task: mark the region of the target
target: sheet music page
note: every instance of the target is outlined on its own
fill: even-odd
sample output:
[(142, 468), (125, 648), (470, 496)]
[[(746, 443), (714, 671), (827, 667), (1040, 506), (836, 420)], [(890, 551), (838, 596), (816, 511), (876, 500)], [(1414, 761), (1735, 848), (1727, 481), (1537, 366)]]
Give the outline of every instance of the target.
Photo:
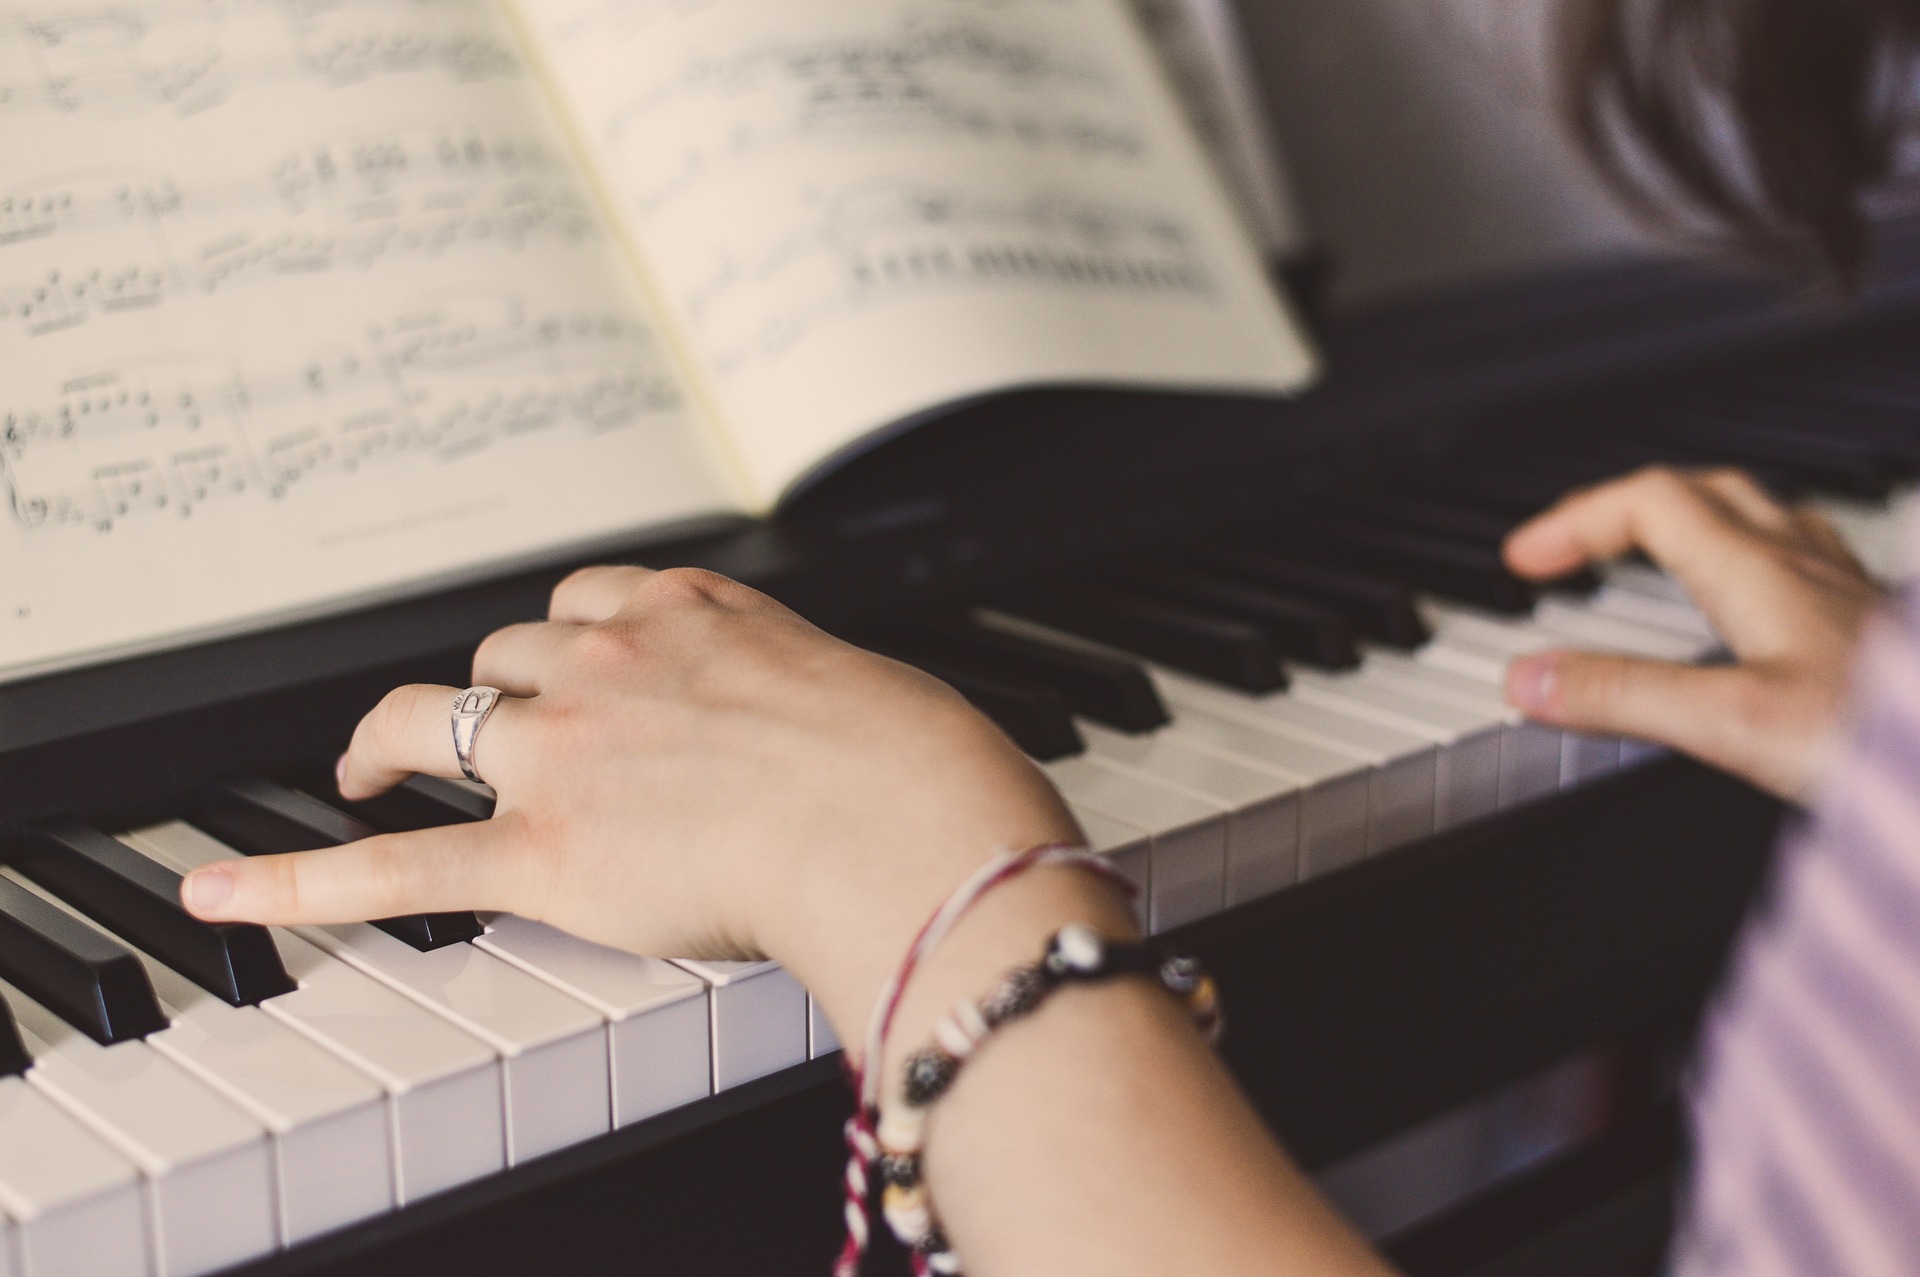
[(0, 678), (304, 611), (744, 502), (709, 437), (504, 12), (482, 0), (0, 0), (0, 584)]
[(1123, 0), (515, 0), (612, 191), (629, 233), (761, 496), (770, 498), (860, 436), (953, 399), (1026, 384), (1133, 384), (1281, 392), (1301, 386), (1313, 357), (1267, 285), (1257, 251)]
[(1190, 121), (1221, 170), (1270, 261), (1286, 261), (1308, 250), (1309, 238), (1256, 85), (1250, 55), (1231, 0), (1130, 0), (1131, 6), (1167, 68)]

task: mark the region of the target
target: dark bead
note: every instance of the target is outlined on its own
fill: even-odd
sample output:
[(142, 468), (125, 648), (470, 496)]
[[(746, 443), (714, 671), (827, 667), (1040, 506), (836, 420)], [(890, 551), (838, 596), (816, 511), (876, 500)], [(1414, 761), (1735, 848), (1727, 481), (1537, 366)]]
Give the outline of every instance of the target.
[(939, 1226), (936, 1223), (913, 1249), (924, 1258), (950, 1251), (950, 1244)]
[(875, 1164), (876, 1174), (881, 1183), (905, 1188), (912, 1187), (920, 1182), (922, 1175), (921, 1159), (918, 1154), (899, 1155), (883, 1154)]
[(926, 1108), (942, 1096), (952, 1084), (959, 1071), (960, 1061), (938, 1048), (927, 1048), (913, 1054), (907, 1061), (904, 1094), (907, 1103), (916, 1108)]
[(1002, 982), (980, 1005), (981, 1015), (990, 1028), (997, 1028), (1006, 1022), (1028, 1014), (1042, 1001), (1054, 982), (1041, 970), (1029, 967), (1019, 969), (1009, 974)]

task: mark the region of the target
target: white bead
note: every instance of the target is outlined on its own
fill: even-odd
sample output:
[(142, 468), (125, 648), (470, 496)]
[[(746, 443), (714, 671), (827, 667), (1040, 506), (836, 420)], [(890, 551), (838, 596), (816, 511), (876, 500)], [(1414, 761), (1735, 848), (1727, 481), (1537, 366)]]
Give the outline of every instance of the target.
[(949, 1250), (936, 1253), (928, 1257), (927, 1262), (930, 1271), (943, 1277), (951, 1277), (960, 1273), (962, 1269), (957, 1253)]
[(1083, 924), (1075, 923), (1063, 928), (1058, 936), (1057, 943), (1058, 953), (1070, 969), (1085, 973), (1097, 969), (1103, 957), (1103, 945), (1100, 937), (1093, 929)]
[(982, 1040), (988, 1036), (990, 1029), (974, 1002), (963, 1000), (955, 1005), (935, 1026), (934, 1037), (941, 1048), (958, 1060), (968, 1059)]
[(909, 1203), (890, 1202), (883, 1210), (889, 1225), (897, 1240), (910, 1247), (916, 1245), (930, 1234), (932, 1227), (931, 1212), (923, 1200), (916, 1200)]
[(846, 1170), (845, 1182), (848, 1192), (855, 1197), (864, 1199), (868, 1192), (868, 1181), (866, 1173), (858, 1162), (849, 1161)]
[(864, 1249), (868, 1242), (868, 1225), (863, 1204), (850, 1201), (845, 1206), (844, 1215), (849, 1234), (855, 1241), (859, 1248)]
[(878, 1134), (880, 1144), (887, 1153), (897, 1155), (913, 1154), (921, 1150), (924, 1134), (925, 1111), (903, 1104), (897, 1104), (883, 1113)]
[(991, 1030), (977, 1004), (971, 1001), (963, 1001), (956, 1005), (951, 1013), (961, 1029), (965, 1031), (976, 1045), (990, 1034)]

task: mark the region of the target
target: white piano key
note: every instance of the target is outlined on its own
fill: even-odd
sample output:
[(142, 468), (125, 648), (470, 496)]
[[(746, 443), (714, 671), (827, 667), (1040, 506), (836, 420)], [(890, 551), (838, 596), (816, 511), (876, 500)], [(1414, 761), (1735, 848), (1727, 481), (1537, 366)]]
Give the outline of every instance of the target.
[(148, 1218), (159, 1277), (196, 1277), (269, 1252), (277, 1242), (272, 1157), (266, 1130), (237, 1107), (146, 1044), (136, 1041), (101, 1047), (10, 986), (0, 982), (0, 994), (12, 1005), (34, 1066), (26, 1078), (141, 1169), (145, 1178)]
[(0, 1206), (12, 1219), (11, 1253), (19, 1277), (143, 1277), (150, 1272), (149, 1229), (142, 1178), (135, 1166), (48, 1097), (19, 1078), (0, 1078)]
[(1536, 608), (1534, 622), (1544, 632), (1562, 633), (1581, 646), (1624, 653), (1650, 659), (1689, 663), (1697, 661), (1711, 654), (1717, 645), (1711, 640), (1676, 634), (1665, 628), (1595, 611), (1585, 601), (1549, 597)]
[(712, 1046), (712, 1087), (716, 1093), (803, 1062), (808, 1058), (807, 994), (786, 969), (770, 961), (747, 962), (676, 959), (675, 964), (697, 976), (708, 985), (709, 1029)]
[[(1381, 785), (1380, 770), (1356, 747), (1339, 748), (1313, 742), (1285, 728), (1283, 721), (1293, 717), (1291, 708), (1277, 705), (1277, 697), (1257, 698), (1195, 685), (1155, 672), (1174, 715), (1171, 733), (1251, 766), (1272, 768), (1299, 778), (1302, 785), (1299, 845), (1299, 878), (1303, 880), (1360, 861), (1368, 854), (1374, 807), (1379, 804), (1384, 829), (1393, 829), (1393, 806), (1403, 785)], [(1407, 804), (1424, 811), (1430, 829), (1432, 798), (1431, 766), (1416, 774)], [(1423, 746), (1428, 764), (1432, 749)]]
[(826, 1014), (809, 992), (807, 1002), (808, 1024), (808, 1059), (817, 1059), (841, 1049), (841, 1045)]
[(1684, 585), (1676, 578), (1662, 570), (1643, 563), (1619, 562), (1604, 566), (1602, 570), (1604, 579), (1609, 587), (1632, 592), (1646, 597), (1692, 607), (1693, 603)]
[[(1086, 837), (1088, 849), (1101, 855), (1135, 890), (1133, 905), (1137, 924), (1144, 930), (1151, 924), (1148, 913), (1151, 887), (1151, 835), (1148, 831), (1067, 800), (1071, 811)], [(1234, 900), (1233, 867), (1229, 861), (1228, 899)]]
[(501, 1056), (505, 1082), (508, 1162), (515, 1165), (599, 1135), (611, 1127), (611, 1080), (608, 1068), (608, 1024), (588, 1006), (469, 943), (458, 943), (425, 954), (367, 924), (295, 928), (304, 939), (445, 1016), (492, 1047)]
[(1157, 927), (1174, 926), (1219, 912), (1225, 906), (1229, 865), (1266, 866), (1266, 877), (1278, 882), (1297, 858), (1301, 779), (1280, 769), (1252, 767), (1167, 729), (1131, 736), (1090, 722), (1081, 726), (1091, 761), (1133, 773), (1221, 805), (1228, 811), (1224, 855), (1165, 859), (1153, 868)]
[(612, 1126), (607, 1022), (585, 1004), (470, 943), (459, 943), (424, 953), (365, 923), (294, 928), (295, 933), (323, 951), (439, 1014), (482, 1041), (500, 1057), (505, 1095), (507, 1161), (514, 1165), (602, 1134)]
[(474, 943), (593, 1007), (608, 1021), (614, 1126), (620, 1127), (709, 1095), (711, 1070), (706, 983), (675, 965), (586, 942), (549, 926), (510, 915), (493, 915), (487, 919), (488, 932)]
[(1196, 880), (1204, 882), (1213, 872), (1227, 878), (1227, 824), (1230, 806), (1082, 756), (1044, 764), (1043, 769), (1075, 810), (1090, 810), (1148, 832), (1152, 839), (1148, 930), (1155, 933), (1177, 924), (1191, 905), (1185, 889)]
[[(1365, 854), (1373, 854), (1423, 838), (1433, 832), (1436, 801), (1437, 750), (1431, 740), (1297, 699), (1289, 692), (1254, 695), (1208, 684), (1170, 672), (1155, 671), (1167, 700), (1182, 710), (1198, 710), (1204, 718), (1222, 718), (1326, 752), (1343, 772), (1368, 766)], [(1188, 716), (1176, 713), (1175, 727), (1183, 726)], [(1284, 766), (1294, 766), (1285, 758), (1277, 759)], [(1308, 859), (1316, 854), (1309, 844)]]
[(1870, 574), (1882, 581), (1899, 580), (1905, 573), (1905, 550), (1900, 509), (1903, 503), (1897, 500), (1888, 502), (1885, 508), (1874, 503), (1822, 495), (1806, 503), (1816, 512), (1827, 518)]
[[(271, 928), (282, 962), (299, 988), (263, 1003), (260, 1009), (369, 1072), (385, 1089), (398, 1162), (395, 1181), (400, 1204), (412, 1202), (503, 1169), (507, 1163), (502, 1063), (498, 1054), (473, 1034), (285, 929)], [(173, 821), (120, 836), (123, 840), (183, 872), (235, 855), (231, 849), (188, 824)]]
[[(393, 1207), (393, 1157), (383, 1092), (373, 1079), (255, 1007), (232, 1007), (119, 937), (143, 962), (170, 1026), (144, 1040), (253, 1118), (272, 1136), (279, 1231), (290, 1246)], [(17, 877), (16, 883), (84, 922), (85, 915)]]
[(1446, 669), (1401, 653), (1382, 650), (1369, 654), (1367, 665), (1369, 675), (1384, 685), (1400, 688), (1414, 695), (1506, 716), (1507, 726), (1502, 733), (1499, 790), (1499, 805), (1504, 810), (1556, 792), (1561, 786), (1563, 733), (1559, 729), (1532, 721), (1505, 702), (1500, 681)]
[(1680, 603), (1624, 588), (1610, 579), (1588, 599), (1588, 604), (1596, 613), (1615, 616), (1697, 639), (1718, 646), (1720, 639), (1703, 613), (1690, 603)]
[(1296, 671), (1290, 693), (1302, 703), (1321, 705), (1418, 735), (1423, 735), (1437, 746), (1433, 827), (1438, 832), (1490, 815), (1498, 809), (1501, 741), (1509, 716), (1473, 710), (1398, 690), (1373, 678), (1365, 663), (1359, 669), (1334, 673)]

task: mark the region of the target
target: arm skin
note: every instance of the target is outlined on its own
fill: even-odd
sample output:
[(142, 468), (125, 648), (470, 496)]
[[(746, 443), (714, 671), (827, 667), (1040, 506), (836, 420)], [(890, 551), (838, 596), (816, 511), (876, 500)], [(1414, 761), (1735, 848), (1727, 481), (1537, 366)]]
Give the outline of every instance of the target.
[[(184, 900), (202, 918), (286, 924), (334, 922), (453, 908), (507, 909), (634, 952), (687, 956), (773, 956), (815, 992), (843, 1042), (860, 1043), (877, 994), (922, 922), (963, 878), (998, 849), (1080, 839), (1058, 796), (1008, 740), (942, 684), (831, 639), (749, 588), (703, 573), (596, 568), (562, 583), (546, 623), (513, 627), (490, 638), (475, 655), (474, 680), (508, 692), (476, 744), (476, 764), (501, 796), (496, 818), (479, 825), (372, 838), (344, 847), (202, 868), (185, 881)], [(1032, 1017), (988, 1041), (928, 1121), (928, 1185), (956, 1247), (976, 1277), (1307, 1273), (1358, 1277), (1387, 1271), (1280, 1152), (1172, 998), (1134, 983), (1062, 992)], [(1088, 921), (1114, 937), (1132, 935), (1131, 914), (1112, 887), (1080, 871), (1040, 870), (991, 894), (920, 971), (900, 1009), (885, 1078), (957, 999), (978, 997), (1068, 921)], [(339, 769), (345, 796), (369, 797), (416, 773), (458, 776), (446, 723), (454, 688), (400, 688), (364, 719)]]
[(1696, 756), (1793, 802), (1810, 798), (1831, 759), (1853, 656), (1866, 620), (1884, 599), (1833, 529), (1818, 514), (1782, 506), (1741, 471), (1682, 471), (1654, 468), (1571, 496), (1515, 532), (1506, 546), (1506, 561), (1521, 575), (1543, 579), (1640, 551), (1673, 574), (1705, 613), (1737, 659), (1732, 665), (1703, 668), (1591, 653), (1547, 652), (1515, 663), (1507, 680), (1509, 700), (1536, 718), (1575, 729), (1645, 738)]

